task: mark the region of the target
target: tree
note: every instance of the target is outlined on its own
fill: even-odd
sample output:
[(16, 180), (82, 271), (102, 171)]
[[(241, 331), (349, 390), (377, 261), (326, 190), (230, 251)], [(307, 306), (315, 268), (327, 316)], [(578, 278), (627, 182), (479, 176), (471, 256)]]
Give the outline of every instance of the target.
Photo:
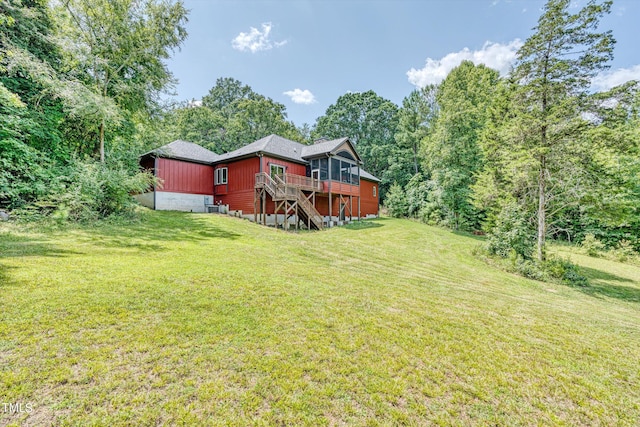
[(220, 114), (204, 106), (198, 107), (183, 107), (172, 111), (176, 134), (174, 138), (177, 138), (196, 143), (213, 151), (224, 152), (222, 148), (225, 144), (226, 130), (225, 132), (226, 120)]
[[(113, 99), (118, 108), (131, 112), (148, 109), (154, 104), (159, 93), (171, 85), (174, 79), (163, 60), (169, 57), (172, 50), (178, 47), (186, 37), (185, 25), (187, 12), (181, 1), (174, 2), (161, 0), (63, 0), (57, 8), (61, 32), (67, 48), (66, 64), (68, 71), (77, 70), (77, 77), (97, 96), (104, 100)], [(94, 122), (97, 128), (100, 159), (104, 163), (105, 151), (105, 130), (109, 118), (114, 118), (113, 109), (109, 112), (100, 101), (78, 105), (77, 114)]]
[(296, 141), (304, 141), (304, 137), (294, 124), (287, 120), (286, 106), (253, 91), (251, 87), (233, 78), (218, 78), (215, 84), (203, 98), (201, 107), (183, 106), (172, 111), (170, 119), (176, 131), (177, 136), (200, 144), (218, 153), (229, 152), (256, 140), (272, 134), (277, 134)]
[(282, 104), (276, 102), (269, 98), (262, 97), (259, 99), (241, 99), (236, 104), (237, 112), (231, 117), (227, 123), (227, 145), (222, 148), (226, 151), (230, 151), (271, 134), (276, 134), (292, 140), (302, 141), (302, 137), (293, 123), (286, 120), (286, 107)]
[(383, 179), (381, 186), (381, 197), (384, 195), (391, 182), (385, 174), (389, 167), (389, 160), (395, 145), (394, 136), (398, 121), (398, 107), (390, 101), (379, 96), (372, 90), (366, 92), (354, 93), (348, 93), (339, 97), (336, 103), (329, 106), (324, 115), (318, 118), (312, 134), (314, 138), (338, 138), (347, 136), (356, 146), (367, 171)]
[(265, 97), (256, 93), (249, 85), (245, 85), (237, 79), (226, 77), (228, 78), (217, 78), (216, 83), (202, 99), (203, 106), (207, 107), (215, 112), (219, 112), (224, 118), (228, 120), (238, 112), (238, 103), (243, 100), (255, 100), (264, 99)]
[[(52, 42), (54, 27), (45, 1), (40, 0), (18, 1), (13, 0), (0, 2), (0, 84), (9, 91), (23, 104), (19, 115), (33, 126), (24, 134), (29, 136), (22, 141), (37, 149), (44, 149), (54, 154), (58, 154), (62, 142), (60, 136), (59, 125), (62, 113), (62, 106), (57, 97), (57, 89), (60, 85), (58, 76), (61, 57), (59, 48)], [(18, 119), (15, 123), (28, 123)]]
[(585, 124), (580, 115), (585, 109), (584, 101), (592, 78), (600, 71), (607, 67), (607, 61), (612, 59), (614, 40), (610, 32), (597, 32), (600, 17), (610, 12), (612, 2), (608, 1), (598, 4), (593, 0), (574, 15), (569, 12), (571, 0), (549, 0), (545, 7), (532, 36), (527, 40), (518, 52), (516, 65), (512, 76), (517, 85), (513, 104), (515, 116), (511, 123), (510, 144), (521, 166), (527, 170), (535, 181), (535, 193), (537, 197), (537, 260), (545, 260), (545, 245), (550, 201), (561, 193), (568, 194), (577, 187), (561, 177), (580, 170), (580, 163), (571, 161), (580, 147), (577, 141)]
[(487, 121), (487, 110), (492, 101), (493, 95), (499, 79), (499, 73), (483, 65), (475, 65), (469, 61), (464, 61), (450, 72), (438, 89), (437, 100), (439, 111), (432, 133), (424, 140), (423, 153), (425, 168), (435, 183), (441, 190), (441, 201), (446, 210), (445, 214), (453, 228), (476, 228), (480, 221), (479, 215), (472, 203), (472, 186), (475, 182), (476, 174), (482, 166), (482, 153), (478, 141)]
[(484, 127), (480, 133), (478, 141), (482, 153), (483, 161), (482, 168), (477, 172), (474, 184), (471, 186), (472, 192), (472, 202), (476, 209), (483, 212), (483, 221), (482, 228), (489, 233), (496, 225), (503, 209), (516, 202), (522, 202), (522, 212), (529, 212), (524, 209), (530, 207), (524, 202), (521, 190), (528, 179), (510, 158), (510, 148), (508, 142), (508, 126), (513, 117), (511, 106), (513, 101), (514, 84), (502, 78), (497, 84), (491, 104), (487, 106), (487, 119)]
[(399, 218), (407, 216), (408, 212), (408, 204), (406, 195), (402, 188), (399, 184), (395, 183), (390, 187), (385, 200), (384, 204), (387, 209), (389, 214), (393, 217)]
[(438, 107), (436, 99), (437, 89), (437, 85), (428, 85), (426, 87), (412, 91), (410, 95), (404, 98), (402, 106), (399, 111), (398, 118), (398, 127), (395, 136), (396, 142), (400, 148), (408, 151), (410, 157), (408, 163), (413, 166), (413, 174), (420, 173), (419, 151), (422, 140), (428, 135), (431, 130), (438, 112)]

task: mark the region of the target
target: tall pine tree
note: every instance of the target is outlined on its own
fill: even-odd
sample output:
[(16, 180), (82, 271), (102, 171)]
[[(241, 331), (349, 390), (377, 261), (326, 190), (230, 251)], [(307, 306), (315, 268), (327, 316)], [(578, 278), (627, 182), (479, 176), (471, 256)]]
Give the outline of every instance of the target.
[(585, 99), (593, 77), (607, 67), (607, 62), (612, 59), (614, 42), (610, 31), (598, 32), (598, 25), (601, 17), (610, 12), (612, 1), (600, 3), (593, 0), (575, 14), (570, 13), (571, 0), (548, 0), (534, 33), (518, 52), (516, 65), (512, 75), (516, 84), (516, 91), (513, 104), (515, 117), (511, 122), (509, 142), (520, 167), (529, 172), (531, 193), (537, 200), (537, 259), (545, 260), (545, 244), (550, 211), (550, 202), (569, 193), (577, 187), (570, 181), (581, 173), (577, 156), (582, 151), (578, 139), (586, 123), (580, 115), (585, 109)]

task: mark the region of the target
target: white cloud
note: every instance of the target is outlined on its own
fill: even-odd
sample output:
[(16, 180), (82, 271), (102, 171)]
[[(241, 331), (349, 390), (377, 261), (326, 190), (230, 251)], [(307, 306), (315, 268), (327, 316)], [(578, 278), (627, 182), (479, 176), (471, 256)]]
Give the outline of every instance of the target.
[(303, 90), (296, 88), (297, 89), (287, 91), (282, 94), (289, 96), (294, 103), (299, 104), (303, 104), (307, 105), (312, 104), (316, 102), (315, 96), (307, 89)]
[(232, 40), (232, 47), (237, 50), (242, 51), (249, 51), (253, 53), (260, 51), (269, 50), (275, 47), (280, 47), (286, 44), (286, 40), (275, 42), (270, 39), (270, 35), (272, 27), (272, 22), (261, 24), (262, 31), (254, 27), (250, 27), (249, 33), (242, 32)]
[(472, 51), (466, 48), (458, 52), (452, 52), (437, 60), (428, 57), (424, 67), (420, 69), (411, 68), (407, 73), (409, 82), (418, 87), (423, 87), (429, 84), (436, 84), (442, 81), (452, 69), (458, 66), (463, 60), (469, 60), (476, 64), (483, 64), (489, 67), (497, 70), (503, 75), (507, 74), (512, 64), (515, 60), (517, 51), (524, 44), (520, 39), (516, 39), (506, 44), (486, 42), (480, 50)]
[(604, 72), (594, 78), (592, 82), (592, 87), (599, 91), (604, 91), (632, 80), (636, 80), (640, 81), (640, 64), (627, 68), (620, 68), (616, 70)]

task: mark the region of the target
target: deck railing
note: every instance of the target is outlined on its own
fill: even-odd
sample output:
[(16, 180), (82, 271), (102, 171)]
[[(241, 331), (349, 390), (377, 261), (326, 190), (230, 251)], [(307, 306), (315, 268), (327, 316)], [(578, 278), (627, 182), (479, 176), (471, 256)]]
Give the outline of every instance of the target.
[[(309, 218), (316, 226), (319, 230), (323, 228), (323, 217), (316, 209), (301, 190), (312, 187), (303, 181), (299, 180), (295, 183), (284, 181), (291, 177), (298, 177), (300, 176), (287, 174), (281, 175), (276, 175), (272, 178), (267, 172), (256, 173), (255, 180), (255, 184), (256, 188), (265, 187), (274, 200), (295, 200)], [(322, 186), (322, 183), (316, 180), (313, 180)], [(312, 179), (305, 177), (299, 177), (303, 178)]]
[(288, 185), (294, 186), (306, 191), (321, 191), (323, 188), (323, 184), (320, 180), (309, 177), (298, 175), (286, 173), (275, 175)]

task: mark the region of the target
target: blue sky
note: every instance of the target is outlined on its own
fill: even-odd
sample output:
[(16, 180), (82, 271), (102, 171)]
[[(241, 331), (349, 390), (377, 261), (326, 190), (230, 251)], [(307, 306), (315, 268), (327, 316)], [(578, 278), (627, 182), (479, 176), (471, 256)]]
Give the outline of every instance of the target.
[[(371, 90), (397, 104), (416, 87), (441, 80), (449, 70), (467, 58), (506, 72), (520, 44), (531, 35), (545, 1), (535, 0), (372, 0), (317, 1), (305, 0), (247, 1), (184, 0), (190, 12), (187, 27), (189, 35), (183, 46), (167, 64), (179, 82), (176, 88), (177, 100), (201, 99), (220, 77), (233, 77), (249, 85), (257, 92), (286, 105), (289, 119), (299, 126), (306, 122), (312, 124), (344, 93)], [(640, 79), (639, 35), (640, 0), (615, 0), (611, 14), (601, 22), (601, 30), (612, 30), (617, 42), (611, 69), (595, 81), (598, 88), (607, 88), (633, 78)], [(578, 9), (587, 0), (575, 0), (572, 6)]]

